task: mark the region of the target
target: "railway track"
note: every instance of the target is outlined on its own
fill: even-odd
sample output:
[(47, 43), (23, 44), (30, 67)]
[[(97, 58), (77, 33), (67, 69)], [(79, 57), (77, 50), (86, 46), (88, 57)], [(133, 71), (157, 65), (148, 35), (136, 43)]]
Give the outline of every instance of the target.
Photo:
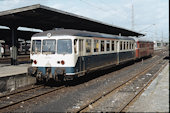
[(38, 97), (40, 97), (51, 93), (52, 92), (59, 90), (65, 87), (66, 86), (52, 87), (42, 85), (38, 85), (38, 86), (33, 87), (23, 90), (12, 93), (5, 95), (1, 96), (0, 99), (0, 112), (5, 110), (6, 109), (21, 103), (24, 102), (34, 99)]
[(167, 61), (160, 69), (160, 70), (156, 72), (156, 73), (146, 84), (143, 88), (142, 87), (138, 93), (135, 93), (137, 94), (133, 96), (132, 99), (131, 99), (128, 101), (127, 102), (125, 105), (120, 108), (119, 112), (123, 112), (127, 111), (125, 109), (137, 99), (137, 97), (139, 97), (151, 83), (158, 75), (162, 70), (168, 63)]
[[(3, 96), (0, 97), (0, 112), (5, 110), (16, 105), (18, 105), (23, 102), (29, 101), (30, 100), (34, 100), (34, 99), (39, 97), (44, 96), (51, 93), (59, 90), (64, 88), (66, 86), (52, 87), (51, 87), (39, 85), (40, 86), (37, 86), (23, 90), (18, 91), (13, 93), (7, 94)], [(109, 94), (115, 90), (116, 90), (115, 88), (111, 90), (110, 90), (106, 93), (104, 95), (96, 96), (97, 98), (93, 101), (92, 101), (85, 106), (83, 106), (78, 110), (73, 112), (79, 112), (83, 111), (91, 105), (94, 104), (101, 99)], [(119, 89), (121, 87), (123, 87), (124, 84), (122, 84), (122, 85), (116, 88)], [(152, 64), (147, 67), (145, 67), (149, 69), (150, 66), (153, 66), (153, 64)], [(131, 80), (131, 82), (133, 78), (132, 78), (126, 82), (126, 83)], [(125, 68), (129, 69), (126, 67), (125, 67)], [(156, 53), (159, 54), (161, 53)], [(155, 55), (154, 57), (156, 57)], [(149, 60), (148, 58), (147, 60)]]
[[(166, 63), (162, 60), (164, 57), (164, 56), (159, 60), (158, 60), (155, 62), (154, 62), (148, 66), (143, 70), (139, 71), (141, 72), (136, 73), (136, 75), (129, 79), (128, 80), (117, 87), (112, 89), (110, 89), (103, 94), (97, 94), (94, 99), (87, 103), (86, 103), (77, 110), (73, 110), (73, 112), (95, 112), (98, 110), (92, 110), (96, 107), (94, 106), (98, 106), (101, 102), (102, 101), (106, 98), (108, 98), (108, 95), (112, 95), (117, 92), (121, 90), (126, 87), (127, 87), (128, 84), (133, 84), (133, 80), (134, 81), (141, 76), (144, 75), (149, 72), (149, 70), (153, 69), (154, 67), (159, 65), (160, 67), (162, 64), (163, 63), (167, 64), (167, 60)], [(163, 68), (166, 65), (163, 65), (159, 71), (148, 81), (145, 83), (144, 87), (143, 87), (137, 92), (132, 96), (128, 96), (128, 98), (122, 102), (120, 103), (123, 105), (119, 105), (119, 107), (113, 109), (112, 111), (118, 112), (122, 112), (140, 93), (141, 95), (141, 93), (151, 82), (158, 74)], [(156, 53), (159, 54), (159, 53), (160, 52)]]
[[(22, 56), (18, 56), (18, 62), (30, 62), (30, 56), (28, 55), (24, 55)], [(11, 62), (11, 58), (9, 57), (5, 57), (7, 58), (0, 58), (0, 63), (10, 63)]]
[(0, 99), (6, 97), (10, 96), (21, 93), (25, 91), (27, 91), (41, 87), (43, 86), (39, 85), (36, 85), (34, 86), (34, 85), (27, 88), (16, 90), (12, 92), (8, 93), (5, 94), (0, 96)]

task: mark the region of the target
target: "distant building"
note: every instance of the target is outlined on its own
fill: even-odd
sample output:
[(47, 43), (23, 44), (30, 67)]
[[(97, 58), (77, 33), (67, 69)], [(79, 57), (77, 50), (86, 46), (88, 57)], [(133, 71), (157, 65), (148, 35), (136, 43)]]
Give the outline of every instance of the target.
[(160, 49), (166, 46), (169, 46), (169, 42), (158, 41), (154, 41), (154, 49), (157, 50), (155, 49)]

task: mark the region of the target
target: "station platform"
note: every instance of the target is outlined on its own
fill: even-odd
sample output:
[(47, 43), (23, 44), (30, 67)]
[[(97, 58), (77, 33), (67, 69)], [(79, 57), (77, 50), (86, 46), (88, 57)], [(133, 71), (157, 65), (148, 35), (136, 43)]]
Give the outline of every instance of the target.
[(0, 64), (0, 95), (2, 95), (6, 92), (10, 92), (21, 87), (28, 86), (26, 85), (31, 85), (36, 83), (36, 78), (31, 76), (28, 76), (27, 73), (27, 68), (32, 65), (30, 64), (22, 64), (13, 66), (9, 64)]
[(130, 106), (128, 108), (126, 111), (127, 112), (169, 112), (169, 63), (162, 71), (152, 82), (147, 88), (134, 103)]
[(9, 64), (0, 64), (0, 77), (4, 77), (9, 76), (22, 74), (27, 73), (27, 68), (32, 65), (30, 64), (22, 64), (15, 66), (13, 66)]

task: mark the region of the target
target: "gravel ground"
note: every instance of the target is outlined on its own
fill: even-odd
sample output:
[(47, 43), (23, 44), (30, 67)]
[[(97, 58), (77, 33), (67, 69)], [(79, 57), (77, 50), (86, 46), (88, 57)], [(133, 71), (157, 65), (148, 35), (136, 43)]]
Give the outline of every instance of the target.
[(129, 108), (125, 111), (130, 112), (142, 112), (140, 111), (147, 112), (169, 112), (169, 63), (164, 69), (158, 76), (150, 85), (137, 100), (133, 105), (129, 106)]
[(161, 62), (160, 64), (156, 65), (156, 68), (152, 69), (148, 72), (147, 73), (140, 76), (136, 79), (133, 81), (132, 81), (126, 85), (126, 86), (119, 90), (110, 94), (102, 99), (100, 100), (102, 101), (96, 102), (98, 103), (90, 106), (88, 110), (85, 111), (90, 112), (88, 111), (93, 112), (99, 112), (97, 111), (102, 112), (100, 111), (106, 112), (110, 112), (114, 111), (115, 112), (119, 112), (122, 107), (128, 102), (127, 100), (129, 100), (129, 101), (139, 92), (144, 85), (145, 87), (145, 83), (150, 80), (150, 79), (154, 74), (155, 73), (159, 70), (159, 66), (160, 68), (162, 64)]

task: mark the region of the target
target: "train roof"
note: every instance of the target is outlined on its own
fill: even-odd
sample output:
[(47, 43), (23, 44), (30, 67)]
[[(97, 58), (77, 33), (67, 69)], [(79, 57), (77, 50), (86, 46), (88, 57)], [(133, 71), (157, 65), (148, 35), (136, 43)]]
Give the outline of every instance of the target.
[(74, 36), (89, 37), (94, 37), (109, 38), (119, 39), (128, 40), (134, 40), (133, 38), (129, 38), (124, 36), (121, 36), (106, 34), (96, 32), (92, 32), (81, 30), (66, 29), (53, 29), (55, 30), (50, 30), (39, 33), (34, 34), (33, 37), (36, 37), (47, 36), (48, 33), (51, 33), (51, 36), (59, 36), (63, 35)]
[(128, 38), (133, 38), (137, 43), (137, 41), (142, 42), (154, 42), (150, 40), (147, 39), (149, 38), (143, 37), (138, 38), (136, 37), (130, 37)]

